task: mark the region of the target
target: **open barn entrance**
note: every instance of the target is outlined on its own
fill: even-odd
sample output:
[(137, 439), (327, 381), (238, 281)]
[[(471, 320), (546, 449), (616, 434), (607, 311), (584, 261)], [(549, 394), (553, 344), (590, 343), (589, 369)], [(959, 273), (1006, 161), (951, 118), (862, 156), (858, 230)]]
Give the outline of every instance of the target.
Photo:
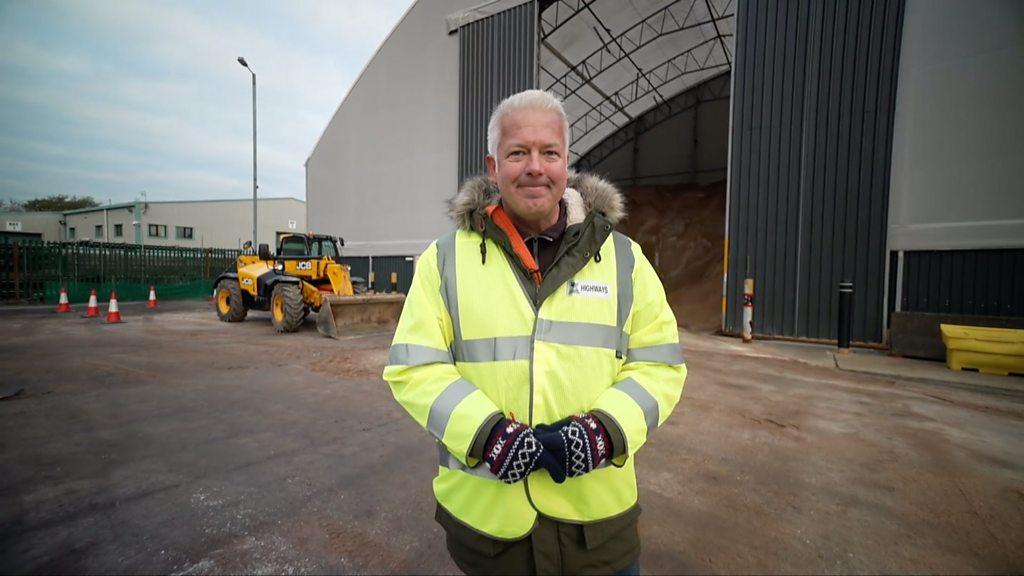
[(721, 327), (731, 73), (735, 59), (736, 0), (648, 0), (628, 2), (561, 0), (540, 1), (538, 86), (561, 97), (569, 119), (570, 160), (577, 170), (593, 172), (612, 180), (626, 194), (630, 215), (619, 228), (639, 243), (663, 280), (668, 298), (681, 327), (708, 332)]
[(664, 283), (669, 302), (681, 327), (699, 331), (715, 331), (721, 326), (726, 197), (726, 171), (728, 152), (729, 76), (727, 72), (697, 86), (650, 111), (608, 138), (577, 161), (577, 169), (597, 173), (614, 182), (625, 193), (629, 215), (619, 229), (640, 244)]

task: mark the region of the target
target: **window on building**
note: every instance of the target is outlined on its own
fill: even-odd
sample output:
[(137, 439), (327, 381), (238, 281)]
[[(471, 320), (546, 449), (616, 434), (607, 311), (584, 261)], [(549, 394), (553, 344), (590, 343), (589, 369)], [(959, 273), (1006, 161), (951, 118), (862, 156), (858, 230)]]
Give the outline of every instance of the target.
[(188, 227), (176, 226), (176, 238), (181, 239), (192, 240), (194, 237), (194, 231), (192, 227)]
[(115, 224), (114, 227), (114, 237), (118, 238), (123, 237), (123, 224)]
[(102, 239), (103, 237), (103, 225), (95, 225), (94, 228), (94, 238), (98, 239)]
[(76, 239), (76, 228), (74, 227), (69, 227), (68, 230), (68, 240), (72, 240)]
[(167, 237), (167, 226), (158, 224), (148, 224), (148, 234), (150, 237), (165, 238)]

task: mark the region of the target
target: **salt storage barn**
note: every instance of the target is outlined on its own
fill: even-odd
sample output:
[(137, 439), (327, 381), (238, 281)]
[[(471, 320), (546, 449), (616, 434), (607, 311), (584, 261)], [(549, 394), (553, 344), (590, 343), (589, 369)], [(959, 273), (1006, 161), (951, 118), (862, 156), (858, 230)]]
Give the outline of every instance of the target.
[(658, 270), (682, 327), (740, 332), (744, 279), (754, 280), (754, 335), (822, 341), (836, 340), (839, 282), (854, 284), (853, 341), (925, 357), (935, 354), (937, 323), (948, 320), (1024, 328), (1024, 187), (1015, 173), (1024, 151), (1024, 4), (1016, 1), (922, 0), (762, 0), (420, 0), (413, 4), (367, 65), (312, 148), (306, 164), (308, 227), (344, 237), (354, 275), (373, 276), (383, 289), (394, 271), (405, 288), (419, 252), (450, 228), (444, 205), (463, 179), (484, 172), (486, 121), (493, 106), (507, 95), (528, 88), (546, 88), (563, 99), (571, 124), (570, 146), (572, 167), (614, 180), (627, 197), (631, 214), (621, 229), (638, 241)]

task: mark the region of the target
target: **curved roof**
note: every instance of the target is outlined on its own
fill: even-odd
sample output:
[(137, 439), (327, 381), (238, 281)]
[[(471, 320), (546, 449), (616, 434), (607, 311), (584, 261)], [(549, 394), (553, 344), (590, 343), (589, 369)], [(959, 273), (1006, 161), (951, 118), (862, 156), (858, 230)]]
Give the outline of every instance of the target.
[(573, 161), (645, 112), (731, 69), (734, 50), (736, 0), (546, 0), (542, 2), (538, 34), (540, 43), (539, 85), (561, 97), (570, 120), (570, 153)]

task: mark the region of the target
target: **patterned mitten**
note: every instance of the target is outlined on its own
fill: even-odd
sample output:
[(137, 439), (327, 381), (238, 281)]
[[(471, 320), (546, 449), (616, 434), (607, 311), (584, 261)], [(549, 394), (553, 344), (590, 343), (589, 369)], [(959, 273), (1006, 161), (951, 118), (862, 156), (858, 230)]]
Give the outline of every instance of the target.
[[(484, 460), (492, 473), (505, 483), (512, 484), (524, 479), (536, 468), (544, 450), (535, 437), (533, 429), (526, 425), (509, 419), (503, 419), (493, 430), (486, 446)], [(550, 460), (550, 455), (545, 455)]]
[(605, 428), (597, 418), (590, 414), (584, 414), (580, 416), (574, 416), (550, 425), (536, 426), (535, 437), (563, 468), (565, 474), (569, 477), (577, 477), (592, 471), (611, 456), (612, 448), (610, 438)]

